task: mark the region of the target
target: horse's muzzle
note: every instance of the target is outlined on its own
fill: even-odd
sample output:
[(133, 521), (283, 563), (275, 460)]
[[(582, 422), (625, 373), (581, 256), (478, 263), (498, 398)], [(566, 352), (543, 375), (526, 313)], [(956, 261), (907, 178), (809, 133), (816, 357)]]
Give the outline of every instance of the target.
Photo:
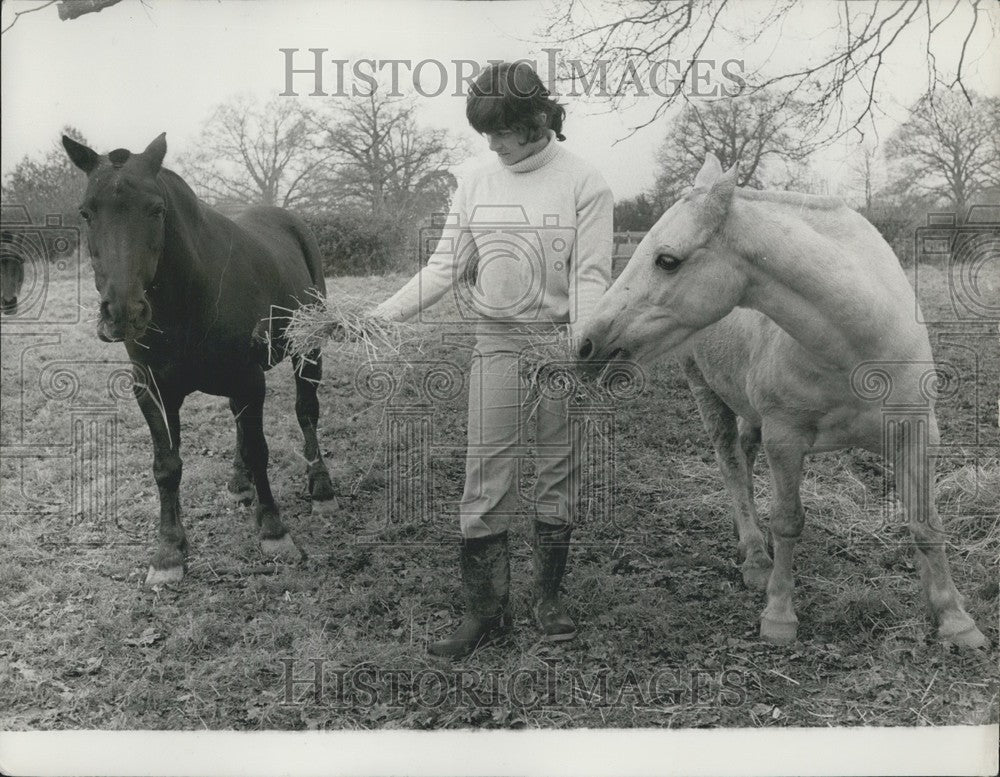
[[(585, 339), (582, 344), (577, 354), (578, 359), (582, 362), (594, 361), (597, 353), (593, 343), (590, 339)], [(630, 358), (630, 354), (627, 349), (619, 347), (614, 349), (599, 361), (612, 361), (618, 359), (626, 360)]]
[(110, 321), (102, 319), (98, 321), (97, 330), (97, 334), (100, 340), (104, 342), (120, 342), (124, 341), (124, 333)]
[(136, 340), (144, 334), (152, 319), (152, 311), (150, 305), (144, 300), (129, 305), (129, 315), (126, 321), (124, 316), (114, 314), (115, 308), (107, 302), (101, 302), (97, 331), (99, 339), (105, 342), (121, 342), (127, 340)]
[(11, 315), (16, 313), (18, 308), (18, 297), (12, 297), (14, 298), (0, 300), (0, 313), (7, 315)]
[(626, 361), (632, 357), (627, 349), (618, 347), (606, 353), (601, 353), (602, 349), (595, 344), (590, 338), (586, 338), (582, 342), (576, 355), (578, 368), (586, 375), (594, 376), (600, 372), (612, 362), (621, 360)]

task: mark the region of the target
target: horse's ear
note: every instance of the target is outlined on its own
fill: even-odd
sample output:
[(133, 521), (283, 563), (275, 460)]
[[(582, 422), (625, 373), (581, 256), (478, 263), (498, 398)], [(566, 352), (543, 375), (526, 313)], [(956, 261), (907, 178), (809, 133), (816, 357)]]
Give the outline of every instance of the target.
[(73, 163), (80, 169), (88, 174), (96, 167), (99, 162), (100, 156), (94, 151), (85, 145), (79, 143), (66, 135), (62, 135), (62, 143), (68, 155)]
[(736, 187), (736, 176), (737, 168), (735, 164), (727, 171), (722, 173), (720, 168), (720, 172), (711, 185), (708, 193), (703, 202), (704, 211), (712, 223), (719, 224), (724, 220), (728, 212)]
[(157, 173), (160, 169), (167, 150), (166, 140), (165, 137), (166, 133), (164, 132), (151, 142), (143, 152), (143, 156), (146, 160), (151, 168), (153, 173)]
[(719, 176), (723, 174), (723, 170), (721, 164), (716, 156), (712, 153), (708, 151), (705, 161), (694, 182), (694, 188), (704, 187), (705, 188), (710, 188)]

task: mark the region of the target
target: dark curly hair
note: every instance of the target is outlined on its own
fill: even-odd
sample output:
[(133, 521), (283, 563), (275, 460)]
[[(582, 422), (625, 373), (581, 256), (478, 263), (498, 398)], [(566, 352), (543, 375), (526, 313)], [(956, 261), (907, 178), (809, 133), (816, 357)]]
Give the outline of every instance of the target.
[[(521, 145), (539, 140), (547, 129), (553, 129), (559, 142), (566, 139), (561, 132), (566, 110), (550, 94), (531, 65), (523, 61), (493, 63), (478, 76), (467, 94), (466, 115), (470, 125), (479, 133), (493, 133), (507, 130), (524, 132), (527, 138)], [(539, 114), (544, 114), (544, 119), (540, 121)]]

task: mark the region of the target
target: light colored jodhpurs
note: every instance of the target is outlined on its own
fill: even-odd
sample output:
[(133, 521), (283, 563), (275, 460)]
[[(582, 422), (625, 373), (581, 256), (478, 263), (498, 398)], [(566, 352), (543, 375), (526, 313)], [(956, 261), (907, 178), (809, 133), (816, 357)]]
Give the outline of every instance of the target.
[(512, 518), (521, 514), (518, 483), (521, 466), (529, 457), (527, 425), (534, 416), (536, 434), (534, 445), (537, 481), (528, 511), (530, 518), (557, 525), (572, 524), (578, 503), (582, 440), (578, 424), (569, 424), (569, 399), (541, 395), (538, 390), (530, 391), (520, 372), (519, 354), (529, 342), (510, 325), (479, 323), (471, 367), (468, 412), (468, 443), (464, 493), (459, 507), (461, 534), (467, 538), (482, 537), (506, 531)]

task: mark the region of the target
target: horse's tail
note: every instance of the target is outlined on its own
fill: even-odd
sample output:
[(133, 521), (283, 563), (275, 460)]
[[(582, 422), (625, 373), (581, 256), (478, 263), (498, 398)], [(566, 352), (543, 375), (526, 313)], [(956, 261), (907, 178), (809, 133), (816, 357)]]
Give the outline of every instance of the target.
[(323, 256), (321, 250), (313, 232), (301, 218), (292, 215), (295, 228), (296, 236), (302, 249), (314, 288), (325, 297), (326, 293)]

